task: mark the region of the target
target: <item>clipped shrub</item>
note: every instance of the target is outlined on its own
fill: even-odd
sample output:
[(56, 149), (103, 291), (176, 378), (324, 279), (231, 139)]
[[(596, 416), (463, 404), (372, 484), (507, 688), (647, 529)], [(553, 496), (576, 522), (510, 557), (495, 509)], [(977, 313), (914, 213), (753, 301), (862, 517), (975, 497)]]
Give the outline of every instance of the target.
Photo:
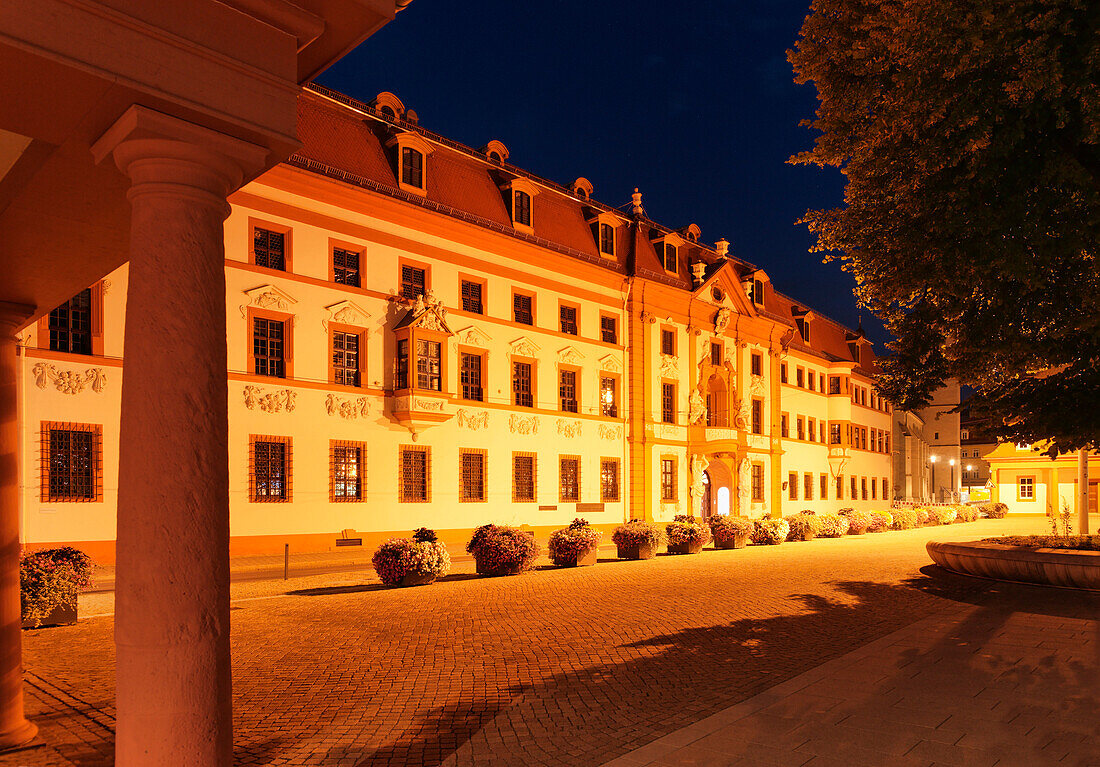
[(664, 530), (658, 525), (640, 520), (630, 520), (629, 522), (619, 525), (612, 534), (612, 541), (619, 547), (630, 547), (643, 546), (656, 548), (664, 542), (665, 538)]
[(997, 501), (997, 503), (984, 504), (981, 508), (981, 512), (985, 514), (988, 518), (999, 519), (1006, 517), (1009, 509), (1008, 505)]
[(857, 511), (852, 511), (846, 515), (849, 522), (848, 534), (855, 535), (861, 535), (866, 532), (873, 522), (872, 516), (869, 512)]
[(488, 524), (476, 529), (466, 547), (467, 552), (474, 556), (478, 573), (488, 575), (516, 574), (531, 568), (539, 554), (539, 547), (534, 538), (518, 528)]
[(847, 508), (843, 508), (838, 511), (839, 515), (847, 517), (854, 512), (854, 508), (848, 507)]
[(892, 528), (893, 522), (893, 517), (891, 513), (878, 511), (870, 511), (871, 522), (867, 528), (867, 532), (872, 533), (884, 532)]
[(375, 552), (372, 558), (372, 564), (378, 576), (384, 584), (392, 586), (399, 585), (408, 577), (420, 584), (429, 583), (449, 572), (451, 563), (448, 550), (432, 529), (420, 528), (415, 531), (413, 538), (394, 538), (383, 542)]
[(978, 508), (967, 506), (956, 507), (957, 521), (962, 522), (972, 522), (977, 520), (979, 516), (979, 512)]
[(684, 546), (692, 548), (701, 547), (711, 540), (711, 534), (708, 526), (701, 520), (696, 519), (693, 515), (675, 515), (673, 522), (666, 524), (665, 529), (669, 547), (677, 547)]
[(68, 604), (75, 604), (78, 592), (91, 585), (92, 560), (86, 553), (72, 547), (62, 547), (23, 554), (20, 560), (21, 610), (22, 622), (39, 627), (55, 608)]
[(917, 516), (917, 526), (925, 526), (931, 524), (931, 511), (925, 507), (919, 507), (914, 510)]
[(759, 545), (778, 545), (785, 541), (789, 533), (789, 523), (784, 519), (765, 517), (755, 521), (752, 537), (753, 543)]
[(798, 514), (790, 515), (784, 518), (788, 525), (788, 532), (786, 540), (791, 541), (803, 541), (812, 540), (816, 535), (820, 527), (820, 518), (811, 512), (809, 513), (803, 512)]
[(904, 509), (895, 509), (892, 514), (893, 518), (893, 522), (892, 526), (894, 530), (903, 530), (916, 528), (918, 524), (918, 514), (916, 510)]
[(931, 516), (931, 520), (930, 524), (935, 525), (945, 525), (950, 524), (956, 520), (957, 514), (954, 509), (947, 507), (935, 507), (930, 510)]
[(550, 559), (555, 565), (564, 566), (575, 566), (579, 560), (597, 549), (602, 536), (602, 532), (591, 527), (587, 521), (577, 517), (567, 528), (557, 530), (551, 534), (548, 546)]
[(717, 515), (710, 518), (709, 523), (712, 536), (718, 546), (727, 547), (739, 547), (744, 545), (751, 536), (754, 528), (753, 522), (747, 518), (729, 515)]
[(849, 528), (849, 518), (837, 514), (829, 514), (819, 517), (820, 527), (818, 535), (822, 537), (833, 538), (841, 537), (847, 533)]

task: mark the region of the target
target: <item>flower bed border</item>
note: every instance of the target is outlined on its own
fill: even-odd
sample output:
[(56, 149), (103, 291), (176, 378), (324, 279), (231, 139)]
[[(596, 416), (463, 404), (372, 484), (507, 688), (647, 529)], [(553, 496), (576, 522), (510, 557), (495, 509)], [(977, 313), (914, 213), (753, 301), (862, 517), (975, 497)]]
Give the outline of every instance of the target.
[(933, 562), (946, 569), (961, 574), (1015, 582), (1100, 591), (1100, 552), (1013, 546), (989, 543), (928, 541), (926, 549)]

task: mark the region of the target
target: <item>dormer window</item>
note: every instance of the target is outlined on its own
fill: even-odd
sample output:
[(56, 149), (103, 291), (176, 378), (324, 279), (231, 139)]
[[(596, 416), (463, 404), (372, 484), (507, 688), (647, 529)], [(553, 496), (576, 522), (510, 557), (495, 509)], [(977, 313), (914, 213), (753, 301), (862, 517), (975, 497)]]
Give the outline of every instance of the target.
[(513, 200), (512, 215), (514, 223), (526, 226), (531, 226), (531, 196), (526, 192), (517, 190), (513, 192)]
[(508, 212), (514, 228), (529, 233), (533, 233), (533, 200), (539, 191), (537, 185), (524, 178), (516, 177), (500, 186)]
[(601, 211), (588, 208), (589, 215), (586, 219), (590, 226), (598, 252), (603, 257), (611, 259), (616, 258), (615, 232), (621, 221), (615, 216), (605, 211)]
[(379, 108), (379, 112), (384, 116), (390, 119), (396, 119), (396, 115), (392, 107), (384, 105)]
[(759, 306), (764, 304), (763, 296), (764, 292), (763, 285), (763, 281), (758, 279), (753, 279), (752, 298), (754, 304)]
[(380, 115), (390, 120), (396, 120), (406, 113), (405, 107), (402, 101), (392, 93), (386, 92), (380, 92), (371, 103), (371, 104)]
[(810, 332), (808, 319), (805, 317), (800, 317), (795, 319), (800, 334), (804, 342), (808, 344), (810, 343)]
[(501, 164), (509, 158), (509, 152), (507, 148), (501, 141), (494, 139), (489, 142), (486, 146), (482, 147), (480, 151), (483, 152), (489, 161), (495, 164)]
[(418, 134), (411, 131), (405, 131), (396, 134), (387, 141), (387, 146), (394, 150), (398, 183), (400, 190), (420, 195), (425, 195), (427, 188), (428, 174), (427, 159), (435, 147)]
[(611, 256), (615, 256), (614, 237), (614, 228), (610, 225), (602, 222), (600, 225), (600, 253)]
[(686, 240), (694, 243), (697, 242), (701, 233), (701, 229), (695, 224), (693, 223), (679, 230), (683, 235)]
[(590, 200), (593, 192), (593, 187), (590, 181), (583, 177), (578, 177), (573, 183), (571, 187), (575, 195), (582, 200)]
[(666, 272), (674, 273), (678, 273), (677, 256), (677, 249), (675, 245), (667, 242), (662, 244), (662, 264)]
[(657, 258), (665, 272), (672, 275), (679, 275), (679, 248), (686, 243), (677, 233), (655, 233), (659, 236), (652, 241)]

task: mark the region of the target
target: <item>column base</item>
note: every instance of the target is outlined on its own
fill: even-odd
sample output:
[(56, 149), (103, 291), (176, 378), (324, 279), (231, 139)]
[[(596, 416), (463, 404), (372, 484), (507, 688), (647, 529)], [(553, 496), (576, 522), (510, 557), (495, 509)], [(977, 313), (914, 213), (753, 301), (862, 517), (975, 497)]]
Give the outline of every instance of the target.
[(0, 733), (0, 754), (28, 745), (36, 736), (39, 730), (37, 726), (25, 718), (22, 722), (10, 730)]

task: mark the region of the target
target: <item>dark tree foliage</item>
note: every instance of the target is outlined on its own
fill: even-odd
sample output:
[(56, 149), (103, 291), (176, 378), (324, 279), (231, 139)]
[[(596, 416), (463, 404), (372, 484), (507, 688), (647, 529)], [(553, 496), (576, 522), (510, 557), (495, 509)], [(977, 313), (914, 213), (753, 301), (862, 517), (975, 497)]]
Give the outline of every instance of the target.
[(1049, 442), (1049, 453), (1100, 447), (1100, 5), (1096, 0), (814, 0), (795, 48), (788, 55), (798, 83), (814, 83), (820, 102), (815, 119), (804, 123), (819, 132), (813, 149), (790, 158), (792, 163), (837, 167), (847, 176), (844, 207), (808, 212), (803, 220), (817, 236), (816, 250), (839, 260), (856, 278), (859, 302), (882, 318), (895, 339), (878, 383), (884, 395), (902, 408), (920, 407), (946, 378), (955, 377), (975, 390), (971, 412), (992, 418), (994, 435), (1016, 442)]

